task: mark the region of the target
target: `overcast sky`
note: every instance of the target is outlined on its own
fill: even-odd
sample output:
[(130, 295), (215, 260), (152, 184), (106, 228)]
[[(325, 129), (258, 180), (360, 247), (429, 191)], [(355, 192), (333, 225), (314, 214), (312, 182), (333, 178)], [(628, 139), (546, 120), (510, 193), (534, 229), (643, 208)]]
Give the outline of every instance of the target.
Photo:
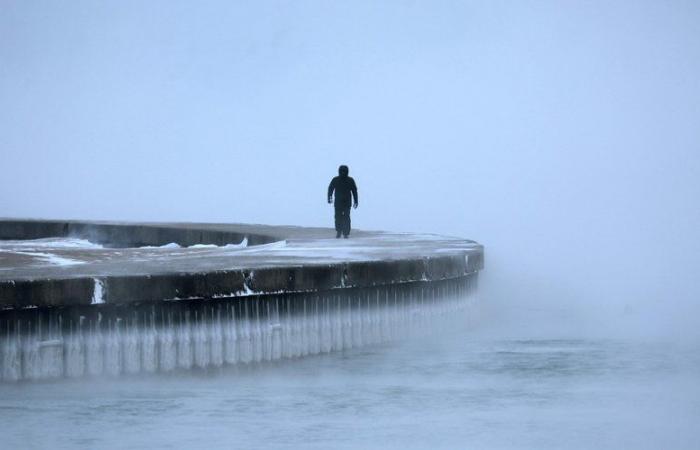
[(520, 1), (252, 2), (94, 1), (49, 2), (0, 0), (0, 216), (90, 219), (212, 221), (332, 226), (332, 208), (325, 203), (325, 189), (340, 164), (347, 164), (360, 189), (360, 208), (352, 214), (358, 228), (436, 232), (472, 238), (485, 244), (487, 253), (486, 287), (515, 303), (537, 298), (563, 304), (591, 305), (629, 312), (639, 305), (656, 305), (681, 317), (698, 311), (700, 255), (700, 2), (691, 1)]

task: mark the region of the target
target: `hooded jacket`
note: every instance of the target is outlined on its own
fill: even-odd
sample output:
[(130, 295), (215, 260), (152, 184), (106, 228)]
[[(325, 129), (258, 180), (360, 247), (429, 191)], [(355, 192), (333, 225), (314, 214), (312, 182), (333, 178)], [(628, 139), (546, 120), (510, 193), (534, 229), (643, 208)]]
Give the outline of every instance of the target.
[(339, 175), (333, 178), (330, 183), (328, 189), (328, 199), (330, 200), (335, 191), (335, 197), (334, 206), (337, 208), (350, 208), (353, 202), (358, 203), (358, 193), (356, 184), (353, 178), (348, 176), (349, 171), (347, 166), (340, 166), (339, 171)]

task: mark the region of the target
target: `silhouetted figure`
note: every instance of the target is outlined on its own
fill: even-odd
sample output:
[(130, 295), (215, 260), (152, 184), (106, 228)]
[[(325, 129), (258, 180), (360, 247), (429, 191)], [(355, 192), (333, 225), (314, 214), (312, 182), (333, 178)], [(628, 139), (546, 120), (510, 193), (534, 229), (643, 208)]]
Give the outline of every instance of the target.
[(339, 175), (333, 178), (330, 183), (328, 189), (328, 203), (331, 203), (333, 194), (335, 193), (335, 220), (336, 238), (340, 238), (341, 234), (347, 239), (351, 228), (350, 211), (351, 205), (358, 208), (358, 191), (354, 179), (348, 176), (349, 170), (346, 165), (339, 166)]

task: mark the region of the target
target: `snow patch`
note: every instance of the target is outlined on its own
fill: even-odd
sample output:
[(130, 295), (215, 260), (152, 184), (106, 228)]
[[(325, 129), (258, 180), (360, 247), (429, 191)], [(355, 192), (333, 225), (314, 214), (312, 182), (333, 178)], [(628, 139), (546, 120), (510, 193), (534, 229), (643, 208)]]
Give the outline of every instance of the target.
[(71, 238), (40, 238), (42, 239), (22, 240), (0, 240), (0, 249), (16, 250), (21, 251), (40, 251), (48, 249), (100, 249), (104, 248), (102, 245), (93, 243), (85, 239)]
[(248, 239), (249, 238), (245, 237), (244, 238), (239, 244), (228, 244), (223, 246), (223, 248), (229, 249), (236, 248), (247, 248), (248, 246)]
[(92, 300), (91, 304), (104, 304), (103, 291), (104, 287), (103, 282), (104, 281), (94, 278), (94, 287)]
[(9, 252), (10, 253), (21, 254), (37, 258), (45, 262), (53, 265), (64, 266), (83, 264), (86, 262), (78, 260), (62, 257), (54, 254), (41, 252), (17, 251)]
[(235, 244), (231, 243), (221, 246), (213, 244), (195, 244), (190, 246), (184, 247), (181, 245), (173, 242), (159, 246), (142, 246), (137, 248), (144, 249), (179, 249), (183, 248), (194, 249), (215, 249), (219, 248), (228, 249), (235, 249), (246, 248), (248, 244), (247, 236), (241, 243)]
[(287, 247), (287, 241), (285, 240), (278, 241), (267, 244), (255, 245), (247, 248), (247, 239), (245, 239), (246, 247), (245, 253), (254, 253), (264, 251), (272, 250), (283, 249)]
[(159, 246), (142, 246), (137, 248), (146, 249), (155, 249), (159, 248), (166, 249), (173, 249), (182, 248), (179, 244), (173, 242)]

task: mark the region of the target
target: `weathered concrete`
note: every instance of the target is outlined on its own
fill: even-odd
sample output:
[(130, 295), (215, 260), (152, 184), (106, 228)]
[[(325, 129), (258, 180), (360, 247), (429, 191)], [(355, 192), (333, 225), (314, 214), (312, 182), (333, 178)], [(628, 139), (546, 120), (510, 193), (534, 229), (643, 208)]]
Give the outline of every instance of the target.
[[(87, 305), (95, 302), (117, 304), (183, 299), (234, 297), (254, 294), (304, 292), (344, 288), (358, 288), (416, 281), (444, 280), (472, 274), (483, 268), (483, 247), (473, 241), (433, 235), (356, 231), (349, 240), (336, 240), (332, 229), (238, 224), (138, 223), (23, 220), (0, 220), (0, 271), (0, 306), (12, 308), (34, 306)], [(14, 247), (10, 240), (42, 239), (51, 237), (68, 237), (88, 240), (105, 248), (65, 248), (48, 244), (38, 249)], [(159, 247), (171, 243), (180, 244), (177, 248)]]
[(0, 381), (41, 380), (72, 377), (171, 372), (175, 370), (209, 369), (312, 355), (395, 340), (440, 326), (439, 320), (466, 312), (475, 299), (479, 271), (483, 266), (483, 248), (476, 242), (442, 236), (358, 231), (348, 240), (336, 240), (331, 229), (231, 224), (171, 224), (17, 220), (0, 221)]

